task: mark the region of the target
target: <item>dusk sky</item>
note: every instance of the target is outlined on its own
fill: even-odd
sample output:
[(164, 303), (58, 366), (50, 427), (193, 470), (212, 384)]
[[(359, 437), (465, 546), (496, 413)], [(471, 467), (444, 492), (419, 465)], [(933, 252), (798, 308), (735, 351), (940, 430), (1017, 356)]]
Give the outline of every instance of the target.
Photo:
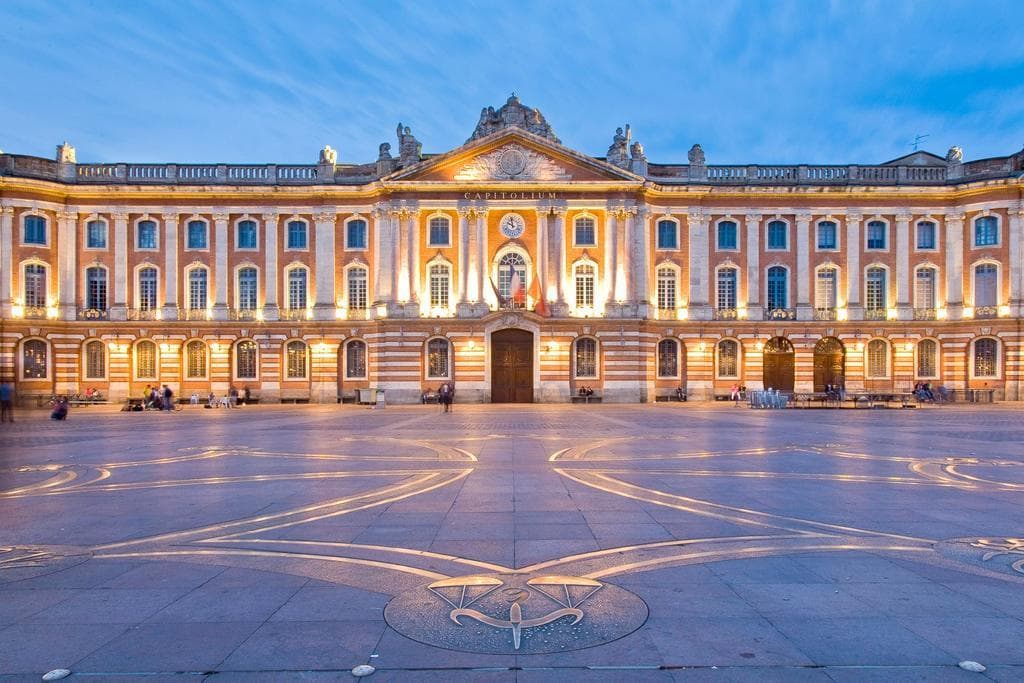
[(526, 105), (539, 108), (567, 147), (603, 157), (616, 127), (629, 122), (652, 162), (685, 163), (688, 148), (699, 141), (710, 163), (878, 163), (908, 153), (915, 134), (928, 134), (921, 147), (942, 155), (951, 144), (962, 146), (968, 159), (1011, 154), (1024, 145), (1024, 2), (856, 2), (852, 0), (777, 2), (342, 2), (56, 2), (5, 0), (0, 5), (2, 88), (0, 100), (0, 150), (52, 158), (55, 145), (65, 138), (77, 147), (79, 161), (314, 163), (323, 144), (335, 146), (343, 162), (372, 162), (382, 141), (393, 143), (398, 121), (410, 126), (426, 152), (444, 152), (464, 143), (484, 106), (500, 106), (514, 89)]

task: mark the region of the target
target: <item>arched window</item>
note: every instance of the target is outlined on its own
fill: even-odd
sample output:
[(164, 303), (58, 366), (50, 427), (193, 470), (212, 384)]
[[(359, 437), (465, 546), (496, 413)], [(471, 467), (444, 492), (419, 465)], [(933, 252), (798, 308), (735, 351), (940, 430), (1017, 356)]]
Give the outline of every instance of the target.
[(188, 270), (188, 302), (190, 310), (202, 310), (207, 308), (208, 296), (208, 270), (204, 267), (196, 267)]
[(430, 303), (431, 308), (447, 309), (449, 305), (451, 284), (450, 269), (446, 264), (438, 263), (433, 263), (429, 269), (429, 281)]
[(767, 235), (766, 248), (770, 250), (784, 250), (788, 249), (788, 225), (783, 221), (779, 220), (775, 220), (768, 223), (767, 228)]
[(288, 308), (291, 310), (304, 310), (307, 306), (308, 269), (304, 267), (295, 267), (288, 270)]
[(598, 378), (598, 363), (597, 342), (594, 338), (584, 337), (576, 340), (574, 347), (574, 378)]
[(367, 376), (367, 347), (364, 341), (356, 340), (352, 340), (347, 343), (345, 349), (345, 377), (349, 379), (365, 379)]
[(575, 296), (576, 308), (593, 308), (595, 297), (595, 291), (596, 269), (591, 263), (579, 263), (574, 267)]
[(919, 221), (916, 226), (916, 250), (932, 250), (936, 249), (937, 240), (936, 237), (937, 232), (936, 223), (929, 221)]
[(193, 340), (186, 345), (186, 377), (190, 379), (203, 378), (206, 376), (207, 366), (207, 348), (204, 342), (197, 340)]
[(138, 308), (143, 311), (150, 311), (157, 308), (157, 291), (158, 273), (156, 267), (145, 267), (137, 270), (138, 284)]
[(451, 242), (450, 233), (450, 227), (451, 223), (449, 218), (444, 216), (435, 216), (430, 219), (429, 224), (429, 239), (428, 246), (445, 247), (450, 246)]
[(236, 244), (236, 249), (253, 250), (257, 249), (257, 225), (255, 221), (251, 220), (244, 220), (237, 223)]
[(998, 305), (998, 268), (996, 264), (990, 263), (983, 263), (975, 266), (974, 273), (974, 304), (975, 308), (986, 307), (994, 307)]
[(974, 223), (974, 246), (978, 247), (991, 246), (996, 246), (999, 244), (998, 219), (994, 216), (984, 216), (976, 219)]
[(40, 216), (33, 215), (25, 216), (23, 225), (24, 229), (23, 240), (23, 244), (41, 245), (45, 246), (47, 243), (47, 224), (46, 219)]
[(286, 249), (306, 250), (308, 246), (307, 225), (304, 221), (296, 220), (292, 220), (287, 223), (286, 228)]
[(521, 307), (525, 302), (525, 293), (528, 289), (527, 272), (527, 263), (523, 255), (515, 251), (506, 253), (501, 259), (498, 268), (498, 291), (500, 299), (507, 305)]
[(346, 228), (346, 249), (361, 250), (367, 248), (367, 224), (365, 220), (359, 219), (347, 221)]
[(200, 220), (193, 220), (188, 222), (187, 227), (187, 249), (208, 249), (207, 226), (207, 222)]
[(788, 309), (788, 273), (785, 267), (781, 266), (771, 266), (767, 272), (767, 292), (766, 303), (769, 310)]
[(427, 345), (427, 379), (445, 379), (450, 378), (450, 344), (447, 339), (441, 338), (434, 338), (429, 341)]
[(45, 379), (48, 377), (48, 346), (47, 342), (37, 339), (31, 339), (25, 341), (22, 346), (22, 379), (26, 380)]
[(995, 338), (985, 337), (974, 340), (973, 348), (973, 377), (978, 378), (995, 378), (999, 376), (999, 343)]
[(737, 378), (739, 369), (739, 349), (738, 342), (727, 339), (719, 341), (717, 345), (717, 354), (718, 358), (717, 369), (717, 378)]
[(889, 364), (889, 346), (887, 342), (881, 339), (874, 339), (869, 342), (867, 346), (867, 365), (866, 374), (868, 378), (885, 378), (888, 376)]
[(881, 267), (869, 267), (866, 272), (865, 281), (865, 311), (884, 312), (887, 308), (887, 273), (885, 269)]
[(254, 267), (243, 267), (238, 270), (237, 276), (238, 280), (238, 308), (242, 310), (255, 310), (258, 305), (258, 270)]
[(235, 346), (235, 376), (240, 379), (257, 379), (257, 344), (251, 340), (241, 340)]
[(346, 291), (348, 308), (354, 310), (366, 310), (368, 303), (368, 289), (367, 284), (368, 280), (367, 269), (360, 266), (349, 268), (347, 274)]
[(716, 283), (716, 307), (720, 310), (735, 310), (737, 306), (737, 288), (738, 272), (736, 268), (730, 267), (722, 267), (717, 270)]
[(937, 356), (938, 346), (935, 340), (927, 339), (919, 341), (916, 346), (916, 376), (923, 379), (938, 378), (937, 367)]
[(590, 217), (577, 217), (574, 222), (574, 246), (596, 246), (596, 227), (595, 220)]
[(677, 306), (677, 271), (673, 268), (668, 266), (664, 266), (657, 269), (657, 304), (660, 311), (674, 311)]
[(286, 347), (286, 375), (287, 379), (305, 379), (307, 375), (308, 347), (304, 342), (296, 340), (288, 343)]
[(84, 360), (84, 378), (88, 380), (104, 379), (106, 376), (106, 346), (102, 341), (94, 340), (89, 342), (85, 345)]
[(838, 235), (837, 224), (832, 221), (820, 221), (817, 225), (817, 250), (834, 250), (838, 248)]
[(104, 267), (95, 266), (86, 269), (86, 308), (89, 309), (102, 311), (107, 309), (107, 271)]
[(86, 247), (90, 249), (107, 249), (107, 226), (106, 222), (99, 220), (93, 220), (86, 223)]
[(914, 286), (914, 308), (923, 312), (934, 310), (936, 306), (936, 284), (937, 276), (936, 269), (931, 267), (920, 267), (915, 271)]
[(25, 265), (24, 270), (24, 305), (28, 308), (44, 308), (47, 304), (47, 271), (46, 266), (36, 263), (30, 263)]
[(157, 225), (155, 221), (149, 220), (143, 220), (136, 224), (136, 248), (140, 250), (154, 250), (158, 248), (157, 243)]
[(665, 219), (658, 222), (657, 227), (657, 249), (672, 250), (678, 249), (679, 242), (678, 237), (678, 224), (674, 221)]
[(820, 311), (831, 311), (835, 309), (837, 304), (838, 278), (838, 269), (830, 266), (820, 267), (816, 272), (815, 285), (815, 308)]
[(734, 221), (720, 221), (717, 226), (717, 248), (720, 250), (734, 250), (738, 248), (737, 225)]
[(157, 379), (157, 348), (155, 342), (148, 340), (144, 340), (137, 343), (135, 347), (135, 357), (136, 379)]
[(866, 234), (867, 240), (866, 245), (867, 249), (876, 250), (884, 250), (887, 246), (887, 226), (885, 222), (877, 220), (867, 223)]
[(677, 378), (679, 374), (679, 345), (677, 341), (673, 339), (664, 339), (659, 342), (657, 349), (657, 365), (659, 378)]

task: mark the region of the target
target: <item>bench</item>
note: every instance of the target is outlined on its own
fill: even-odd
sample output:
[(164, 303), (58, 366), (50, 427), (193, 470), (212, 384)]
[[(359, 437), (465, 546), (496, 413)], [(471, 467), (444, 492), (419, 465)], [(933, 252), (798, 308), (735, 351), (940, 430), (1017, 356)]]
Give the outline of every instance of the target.
[(69, 400), (69, 405), (76, 406), (105, 405), (112, 403), (110, 401), (105, 399), (85, 398), (74, 398)]
[(583, 403), (587, 404), (592, 403), (601, 403), (602, 399), (601, 395), (597, 393), (589, 396), (571, 395), (571, 403)]
[(342, 394), (336, 396), (337, 404), (356, 404), (356, 396), (353, 392), (353, 394)]
[(307, 397), (282, 397), (279, 401), (283, 404), (308, 404), (311, 400)]
[(655, 402), (687, 402), (688, 397), (685, 391), (680, 395), (674, 391), (668, 394), (655, 396)]
[(421, 404), (435, 404), (439, 403), (439, 395), (434, 391), (426, 391), (421, 394)]

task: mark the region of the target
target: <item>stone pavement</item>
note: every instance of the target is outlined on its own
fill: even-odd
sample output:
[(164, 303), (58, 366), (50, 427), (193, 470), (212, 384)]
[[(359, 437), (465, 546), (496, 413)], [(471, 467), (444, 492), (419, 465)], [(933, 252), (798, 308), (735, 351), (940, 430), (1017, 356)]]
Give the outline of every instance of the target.
[[(43, 413), (20, 413), (16, 425), (0, 425), (0, 680), (34, 680), (50, 669), (70, 668), (73, 680), (216, 681), (350, 680), (353, 666), (369, 663), (378, 669), (369, 681), (891, 681), (1024, 680), (1024, 429), (1017, 406), (845, 411), (753, 411), (728, 405), (660, 405), (646, 406), (457, 406), (450, 416), (434, 407), (262, 406), (239, 409), (123, 414), (99, 407), (75, 410), (66, 424), (49, 423)], [(982, 675), (957, 668), (963, 659), (987, 665)]]

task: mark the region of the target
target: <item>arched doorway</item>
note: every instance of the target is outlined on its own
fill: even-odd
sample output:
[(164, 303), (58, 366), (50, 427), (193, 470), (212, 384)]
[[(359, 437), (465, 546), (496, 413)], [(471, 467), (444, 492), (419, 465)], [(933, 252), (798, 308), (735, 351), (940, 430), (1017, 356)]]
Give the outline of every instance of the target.
[(533, 333), (520, 329), (507, 329), (494, 332), (491, 336), (491, 402), (496, 403), (533, 403), (533, 352), (534, 340)]
[(824, 337), (816, 345), (814, 351), (814, 392), (825, 392), (828, 385), (843, 387), (845, 379), (845, 349), (841, 341), (833, 337)]
[(793, 392), (795, 383), (795, 356), (792, 344), (785, 337), (774, 337), (765, 344), (763, 355), (763, 381), (764, 387), (786, 392)]

